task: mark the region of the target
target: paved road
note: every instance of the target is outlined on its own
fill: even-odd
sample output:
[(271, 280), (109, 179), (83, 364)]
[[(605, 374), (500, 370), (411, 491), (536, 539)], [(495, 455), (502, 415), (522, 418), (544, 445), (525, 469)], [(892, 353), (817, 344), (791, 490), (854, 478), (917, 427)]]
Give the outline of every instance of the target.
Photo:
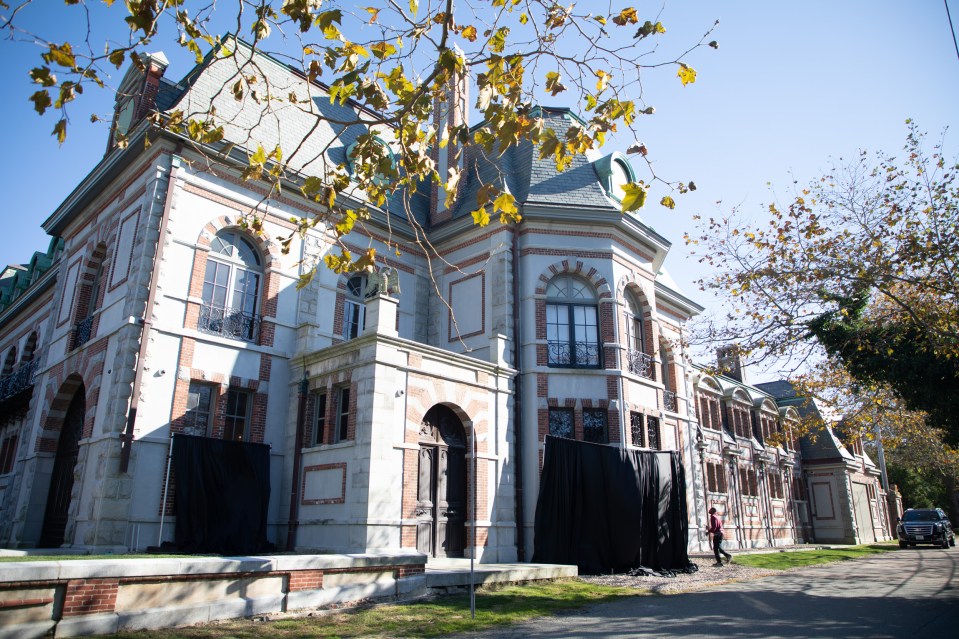
[(486, 632), (463, 635), (464, 639), (568, 638), (679, 637), (765, 638), (780, 637), (881, 637), (937, 639), (959, 637), (959, 550), (922, 549), (884, 553), (873, 558), (831, 564), (681, 595), (638, 597), (592, 607), (586, 610)]

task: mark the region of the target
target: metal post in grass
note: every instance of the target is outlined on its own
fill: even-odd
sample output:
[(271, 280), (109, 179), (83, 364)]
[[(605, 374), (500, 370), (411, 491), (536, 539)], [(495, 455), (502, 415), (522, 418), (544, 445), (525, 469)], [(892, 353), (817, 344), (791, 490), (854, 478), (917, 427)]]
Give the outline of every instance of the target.
[(470, 600), (471, 618), (475, 621), (475, 575), (474, 566), (475, 556), (478, 540), (477, 533), (476, 510), (477, 485), (478, 481), (477, 476), (477, 454), (476, 431), (475, 425), (471, 420), (470, 424), (471, 430), (472, 477), (472, 487), (471, 510), (470, 516), (472, 523), (472, 544), (470, 550)]

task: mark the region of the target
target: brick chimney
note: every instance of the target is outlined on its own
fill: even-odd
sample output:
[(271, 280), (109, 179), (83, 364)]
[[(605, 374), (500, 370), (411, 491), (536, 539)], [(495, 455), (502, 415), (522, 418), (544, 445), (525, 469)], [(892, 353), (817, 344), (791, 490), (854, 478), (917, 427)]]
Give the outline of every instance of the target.
[[(469, 76), (466, 72), (454, 74), (447, 85), (443, 94), (437, 98), (434, 104), (434, 125), (439, 139), (448, 134), (448, 129), (462, 125), (468, 124), (469, 102)], [(436, 169), (444, 183), (448, 181), (451, 168), (462, 172), (464, 167), (463, 147), (450, 136), (449, 143), (441, 149), (438, 142), (433, 148), (433, 158), (436, 163)], [(431, 191), (430, 223), (437, 224), (449, 220), (452, 214), (451, 207), (452, 203), (441, 185), (432, 184)], [(455, 194), (457, 196), (462, 188), (458, 187)], [(466, 177), (461, 176), (460, 187)]]
[(116, 92), (114, 116), (107, 152), (113, 149), (120, 136), (125, 136), (142, 120), (155, 110), (157, 97), (161, 86), (161, 80), (169, 62), (162, 52), (140, 54), (142, 69), (137, 65), (131, 65), (124, 76)]

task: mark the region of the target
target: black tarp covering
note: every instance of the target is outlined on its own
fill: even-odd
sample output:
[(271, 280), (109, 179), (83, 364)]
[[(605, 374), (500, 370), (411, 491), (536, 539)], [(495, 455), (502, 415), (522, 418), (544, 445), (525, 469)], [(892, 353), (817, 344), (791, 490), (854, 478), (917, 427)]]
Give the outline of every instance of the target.
[(627, 571), (641, 566), (658, 570), (679, 570), (689, 566), (687, 551), (688, 529), (684, 469), (679, 453), (636, 451), (547, 436), (544, 463), (535, 517), (535, 550), (532, 562), (576, 564), (583, 575)]
[(266, 445), (177, 434), (173, 439), (172, 462), (175, 481), (175, 545), (180, 552), (240, 555), (267, 551), (273, 548), (266, 536), (270, 483), (270, 447)]

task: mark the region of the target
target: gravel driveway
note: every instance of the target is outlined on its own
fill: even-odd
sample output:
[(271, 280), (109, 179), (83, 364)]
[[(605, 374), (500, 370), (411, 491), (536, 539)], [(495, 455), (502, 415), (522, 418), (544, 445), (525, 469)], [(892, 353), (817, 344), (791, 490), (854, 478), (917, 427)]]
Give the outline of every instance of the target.
[(679, 574), (673, 577), (637, 576), (635, 577), (623, 574), (602, 576), (581, 576), (578, 578), (585, 582), (612, 586), (630, 587), (665, 594), (685, 592), (722, 584), (783, 573), (783, 571), (749, 567), (732, 563), (721, 567), (715, 566), (712, 558), (705, 559), (701, 558), (692, 558), (693, 563), (698, 564), (699, 570), (691, 574)]

